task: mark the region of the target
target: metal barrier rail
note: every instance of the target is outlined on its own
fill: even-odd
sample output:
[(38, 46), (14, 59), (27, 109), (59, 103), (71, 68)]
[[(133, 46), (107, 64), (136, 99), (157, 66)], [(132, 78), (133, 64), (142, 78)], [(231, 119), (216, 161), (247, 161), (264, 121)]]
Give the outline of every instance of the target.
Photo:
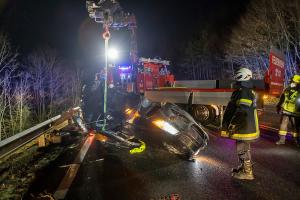
[[(71, 119), (76, 112), (80, 111), (80, 107), (76, 107), (67, 111), (60, 115), (58, 115), (41, 123), (34, 126), (30, 128), (15, 135), (4, 140), (0, 141), (0, 158), (2, 158), (8, 155), (30, 142), (39, 137), (47, 132), (50, 132), (54, 130), (63, 128), (69, 124), (63, 123), (67, 120)], [(54, 128), (56, 127), (51, 125), (60, 121), (58, 120), (62, 120), (62, 122), (55, 125), (60, 128)], [(50, 127), (46, 130), (40, 131), (41, 129), (46, 127), (46, 126)]]

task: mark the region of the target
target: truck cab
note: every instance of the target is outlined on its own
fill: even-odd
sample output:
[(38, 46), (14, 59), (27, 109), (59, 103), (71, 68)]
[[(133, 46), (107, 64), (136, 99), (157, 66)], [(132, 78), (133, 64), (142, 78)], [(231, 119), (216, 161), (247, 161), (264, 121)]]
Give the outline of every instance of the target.
[(170, 61), (158, 59), (142, 58), (139, 59), (139, 64), (136, 82), (137, 84), (137, 92), (143, 94), (146, 92), (144, 91), (150, 90), (156, 88), (170, 87), (174, 85), (174, 75), (172, 75), (168, 69), (169, 64), (170, 66)]

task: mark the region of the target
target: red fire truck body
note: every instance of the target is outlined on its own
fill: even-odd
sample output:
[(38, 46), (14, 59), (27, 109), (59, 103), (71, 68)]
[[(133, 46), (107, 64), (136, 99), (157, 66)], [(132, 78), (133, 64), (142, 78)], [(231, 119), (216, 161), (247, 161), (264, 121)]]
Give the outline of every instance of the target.
[(139, 61), (142, 66), (138, 71), (136, 82), (137, 86), (137, 92), (139, 93), (143, 93), (148, 90), (156, 88), (169, 87), (173, 85), (174, 83), (174, 75), (170, 74), (170, 73), (167, 68), (170, 64), (170, 62), (165, 60), (155, 59), (140, 58)]

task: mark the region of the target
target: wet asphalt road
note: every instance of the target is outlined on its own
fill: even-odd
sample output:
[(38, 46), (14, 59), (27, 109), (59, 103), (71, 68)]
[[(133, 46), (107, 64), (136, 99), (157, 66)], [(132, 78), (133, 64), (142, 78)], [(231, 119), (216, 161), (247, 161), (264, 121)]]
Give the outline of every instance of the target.
[(182, 199), (186, 200), (191, 199), (195, 200), (202, 199), (300, 199), (300, 150), (289, 145), (277, 147), (273, 141), (268, 138), (262, 138), (257, 142), (253, 144), (253, 159), (255, 163), (254, 167), (256, 179), (253, 181), (238, 181), (231, 179), (230, 172), (231, 167), (237, 165), (237, 159), (234, 152), (234, 142), (230, 140), (224, 139), (211, 135), (210, 143), (207, 149), (201, 153), (195, 162), (187, 162), (169, 154), (161, 150), (148, 149), (143, 154), (135, 155), (130, 155), (125, 151), (110, 151), (104, 150), (102, 145), (98, 141), (94, 142), (70, 190), (67, 195), (66, 199), (158, 199), (171, 194), (178, 194)]
[[(230, 168), (238, 164), (234, 149), (235, 145), (233, 141), (217, 137), (215, 134), (211, 134), (209, 145), (194, 162), (188, 162), (171, 155), (163, 150), (147, 148), (143, 154), (130, 155), (127, 151), (103, 146), (104, 145), (95, 139), (92, 143), (67, 194), (66, 199), (96, 199), (100, 200), (121, 199), (134, 199), (138, 200), (147, 199), (161, 199), (172, 194), (178, 194), (183, 200), (216, 199), (300, 199), (300, 149), (298, 149), (291, 144), (284, 146), (276, 146), (274, 143), (274, 137), (267, 134), (253, 144), (253, 153), (254, 167), (256, 179), (253, 181), (241, 181), (233, 180), (230, 175)], [(71, 150), (65, 154), (55, 163), (43, 172), (39, 180), (32, 187), (31, 193), (37, 193), (46, 190), (53, 194), (67, 170), (66, 164), (72, 164), (73, 158), (76, 154), (76, 150)]]
[[(295, 147), (291, 142), (283, 146), (275, 146), (276, 134), (262, 130), (262, 137), (252, 145), (252, 155), (254, 163), (254, 172), (256, 179), (252, 181), (246, 181), (232, 180), (230, 169), (238, 164), (235, 152), (235, 144), (232, 140), (220, 138), (217, 133), (210, 131), (210, 139), (208, 147), (202, 152), (195, 162), (188, 162), (168, 153), (164, 150), (147, 147), (146, 151), (140, 154), (130, 155), (127, 150), (114, 148), (110, 146), (105, 146), (97, 140), (93, 140), (89, 149), (79, 168), (74, 180), (68, 191), (65, 199), (76, 200), (76, 199), (107, 200), (119, 199), (126, 200), (148, 200), (165, 199), (172, 194), (177, 195), (183, 200), (216, 199), (283, 199), (300, 200), (300, 148)], [(39, 174), (38, 178), (31, 188), (25, 199), (30, 199), (30, 194), (36, 194), (45, 191), (53, 194), (68, 170), (81, 147), (81, 143), (73, 148), (69, 149), (54, 162)], [(278, 116), (269, 108), (261, 123), (274, 127), (278, 126)]]

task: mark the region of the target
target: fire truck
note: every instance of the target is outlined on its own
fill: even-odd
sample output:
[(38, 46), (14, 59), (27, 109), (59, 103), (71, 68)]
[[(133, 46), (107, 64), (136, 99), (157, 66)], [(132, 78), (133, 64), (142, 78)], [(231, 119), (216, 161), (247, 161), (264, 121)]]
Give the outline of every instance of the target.
[[(166, 103), (164, 102), (174, 103), (182, 106), (193, 116), (195, 120), (204, 125), (212, 124), (219, 126), (222, 121), (223, 112), (230, 99), (232, 92), (234, 91), (233, 86), (234, 80), (196, 80), (176, 81), (174, 76), (168, 70), (167, 68), (171, 62), (165, 60), (140, 58), (140, 62), (141, 66), (138, 72), (136, 80), (137, 92), (143, 95), (152, 102), (157, 102)], [(284, 56), (281, 52), (274, 48), (270, 49), (269, 68), (267, 71), (263, 80), (253, 80), (253, 81), (257, 95), (257, 108), (263, 110), (263, 97), (269, 95), (278, 97), (281, 93), (284, 87)]]

